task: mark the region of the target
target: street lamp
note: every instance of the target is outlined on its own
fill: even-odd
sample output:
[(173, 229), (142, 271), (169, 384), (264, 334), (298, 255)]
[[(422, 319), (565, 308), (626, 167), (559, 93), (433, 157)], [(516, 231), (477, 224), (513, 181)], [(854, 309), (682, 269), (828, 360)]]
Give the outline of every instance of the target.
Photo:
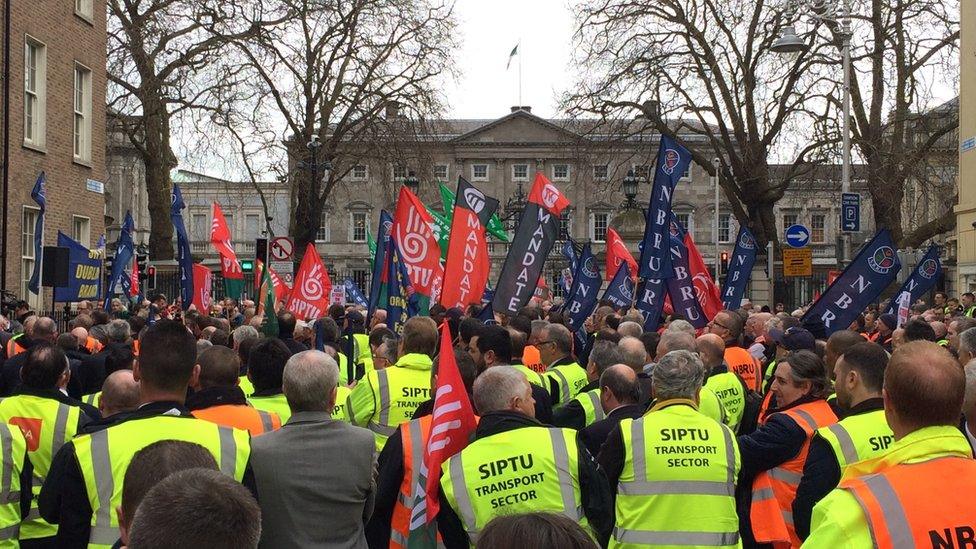
[(322, 146), (317, 135), (313, 135), (311, 139), (306, 145), (310, 155), (303, 161), (296, 163), (299, 169), (307, 170), (311, 173), (312, 184), (311, 189), (317, 191), (317, 186), (319, 182), (319, 173), (331, 170), (333, 166), (330, 161), (326, 160), (322, 162), (318, 161), (319, 152)]
[(627, 200), (625, 207), (628, 208), (635, 208), (636, 204), (635, 200), (638, 190), (638, 180), (635, 175), (633, 170), (631, 169), (624, 178), (622, 182), (622, 188)]
[[(842, 193), (850, 193), (851, 165), (851, 13), (851, 0), (842, 0), (841, 11), (833, 21), (840, 24), (843, 81), (842, 88)], [(808, 46), (797, 36), (794, 27), (790, 26), (785, 28), (781, 36), (775, 40), (772, 46), (772, 50), (779, 53), (797, 53), (805, 50)], [(817, 17), (827, 19), (828, 10), (824, 2), (820, 0), (806, 0), (806, 4)], [(844, 232), (842, 236), (841, 265), (845, 267), (849, 260), (850, 241), (848, 233)]]
[(407, 177), (403, 180), (403, 184), (416, 196), (419, 192), (420, 184), (420, 180), (416, 176), (415, 171), (409, 171)]

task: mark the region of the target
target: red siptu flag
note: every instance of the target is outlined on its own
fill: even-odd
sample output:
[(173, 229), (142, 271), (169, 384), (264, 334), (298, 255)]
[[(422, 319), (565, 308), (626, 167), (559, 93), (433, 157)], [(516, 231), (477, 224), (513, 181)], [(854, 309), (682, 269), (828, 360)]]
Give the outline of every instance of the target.
[(404, 186), (400, 191), (397, 201), (392, 236), (402, 259), (406, 266), (413, 288), (421, 294), (433, 299), (439, 297), (442, 285), (444, 272), (440, 262), (441, 252), (438, 241), (431, 227), (434, 220), (417, 196)]
[[(477, 423), (475, 416), (455, 360), (450, 331), (446, 322), (441, 327), (441, 341), (436, 391), (430, 431), (418, 482), (414, 492), (417, 498), (412, 513), (410, 524), (411, 538), (415, 538), (415, 531), (424, 539), (426, 527), (433, 523), (439, 510), (439, 485), (442, 462), (466, 448)], [(434, 539), (431, 535), (425, 539)]]
[(632, 281), (636, 282), (638, 269), (637, 263), (626, 245), (616, 231), (608, 227), (606, 237), (606, 266), (607, 280), (612, 280), (616, 273), (622, 263), (627, 262)]
[(194, 292), (192, 304), (195, 306), (197, 311), (205, 315), (208, 313), (211, 303), (212, 273), (209, 268), (201, 264), (193, 264)]
[(688, 251), (689, 269), (696, 296), (701, 306), (702, 311), (708, 320), (713, 319), (717, 313), (724, 309), (718, 288), (715, 284), (689, 232), (684, 235), (684, 243)]
[(321, 318), (324, 314), (329, 304), (332, 285), (328, 272), (323, 263), (313, 244), (309, 242), (285, 308), (300, 319)]
[(234, 279), (243, 280), (244, 274), (231, 242), (232, 240), (225, 218), (219, 203), (214, 201), (212, 206), (211, 243), (218, 252), (221, 258), (221, 264), (222, 274), (225, 279)]

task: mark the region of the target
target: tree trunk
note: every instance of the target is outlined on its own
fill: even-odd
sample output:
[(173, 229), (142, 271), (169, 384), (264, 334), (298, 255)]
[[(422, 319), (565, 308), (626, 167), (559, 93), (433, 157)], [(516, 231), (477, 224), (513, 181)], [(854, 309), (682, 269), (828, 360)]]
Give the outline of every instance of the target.
[(316, 197), (314, 191), (311, 187), (312, 173), (300, 169), (294, 175), (295, 183), (292, 187), (293, 197), (292, 215), (290, 221), (290, 236), (295, 240), (295, 261), (300, 261), (309, 243), (314, 244), (317, 231), (321, 223), (321, 213), (323, 209), (323, 202)]
[(149, 246), (151, 259), (169, 260), (174, 258), (173, 235), (173, 228), (170, 215), (172, 183), (170, 172), (176, 165), (175, 156), (170, 145), (169, 114), (159, 96), (141, 98), (144, 111), (144, 131), (146, 182), (150, 220), (150, 235)]

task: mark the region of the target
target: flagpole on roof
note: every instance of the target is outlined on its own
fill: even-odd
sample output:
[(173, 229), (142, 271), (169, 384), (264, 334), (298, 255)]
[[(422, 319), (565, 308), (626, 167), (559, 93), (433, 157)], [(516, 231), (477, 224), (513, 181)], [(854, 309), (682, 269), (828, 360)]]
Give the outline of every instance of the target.
[[(522, 103), (522, 57), (521, 52), (518, 52), (518, 104), (521, 109)], [(516, 48), (520, 47), (520, 38)]]

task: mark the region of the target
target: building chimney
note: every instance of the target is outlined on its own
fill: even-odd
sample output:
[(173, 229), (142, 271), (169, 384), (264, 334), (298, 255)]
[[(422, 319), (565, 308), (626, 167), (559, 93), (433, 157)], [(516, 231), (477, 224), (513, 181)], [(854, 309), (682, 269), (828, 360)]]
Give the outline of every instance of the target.
[(396, 101), (388, 101), (385, 106), (385, 118), (389, 120), (399, 117), (399, 103)]
[(519, 111), (523, 111), (529, 113), (531, 113), (531, 106), (512, 106), (511, 109), (511, 113), (514, 113)]

